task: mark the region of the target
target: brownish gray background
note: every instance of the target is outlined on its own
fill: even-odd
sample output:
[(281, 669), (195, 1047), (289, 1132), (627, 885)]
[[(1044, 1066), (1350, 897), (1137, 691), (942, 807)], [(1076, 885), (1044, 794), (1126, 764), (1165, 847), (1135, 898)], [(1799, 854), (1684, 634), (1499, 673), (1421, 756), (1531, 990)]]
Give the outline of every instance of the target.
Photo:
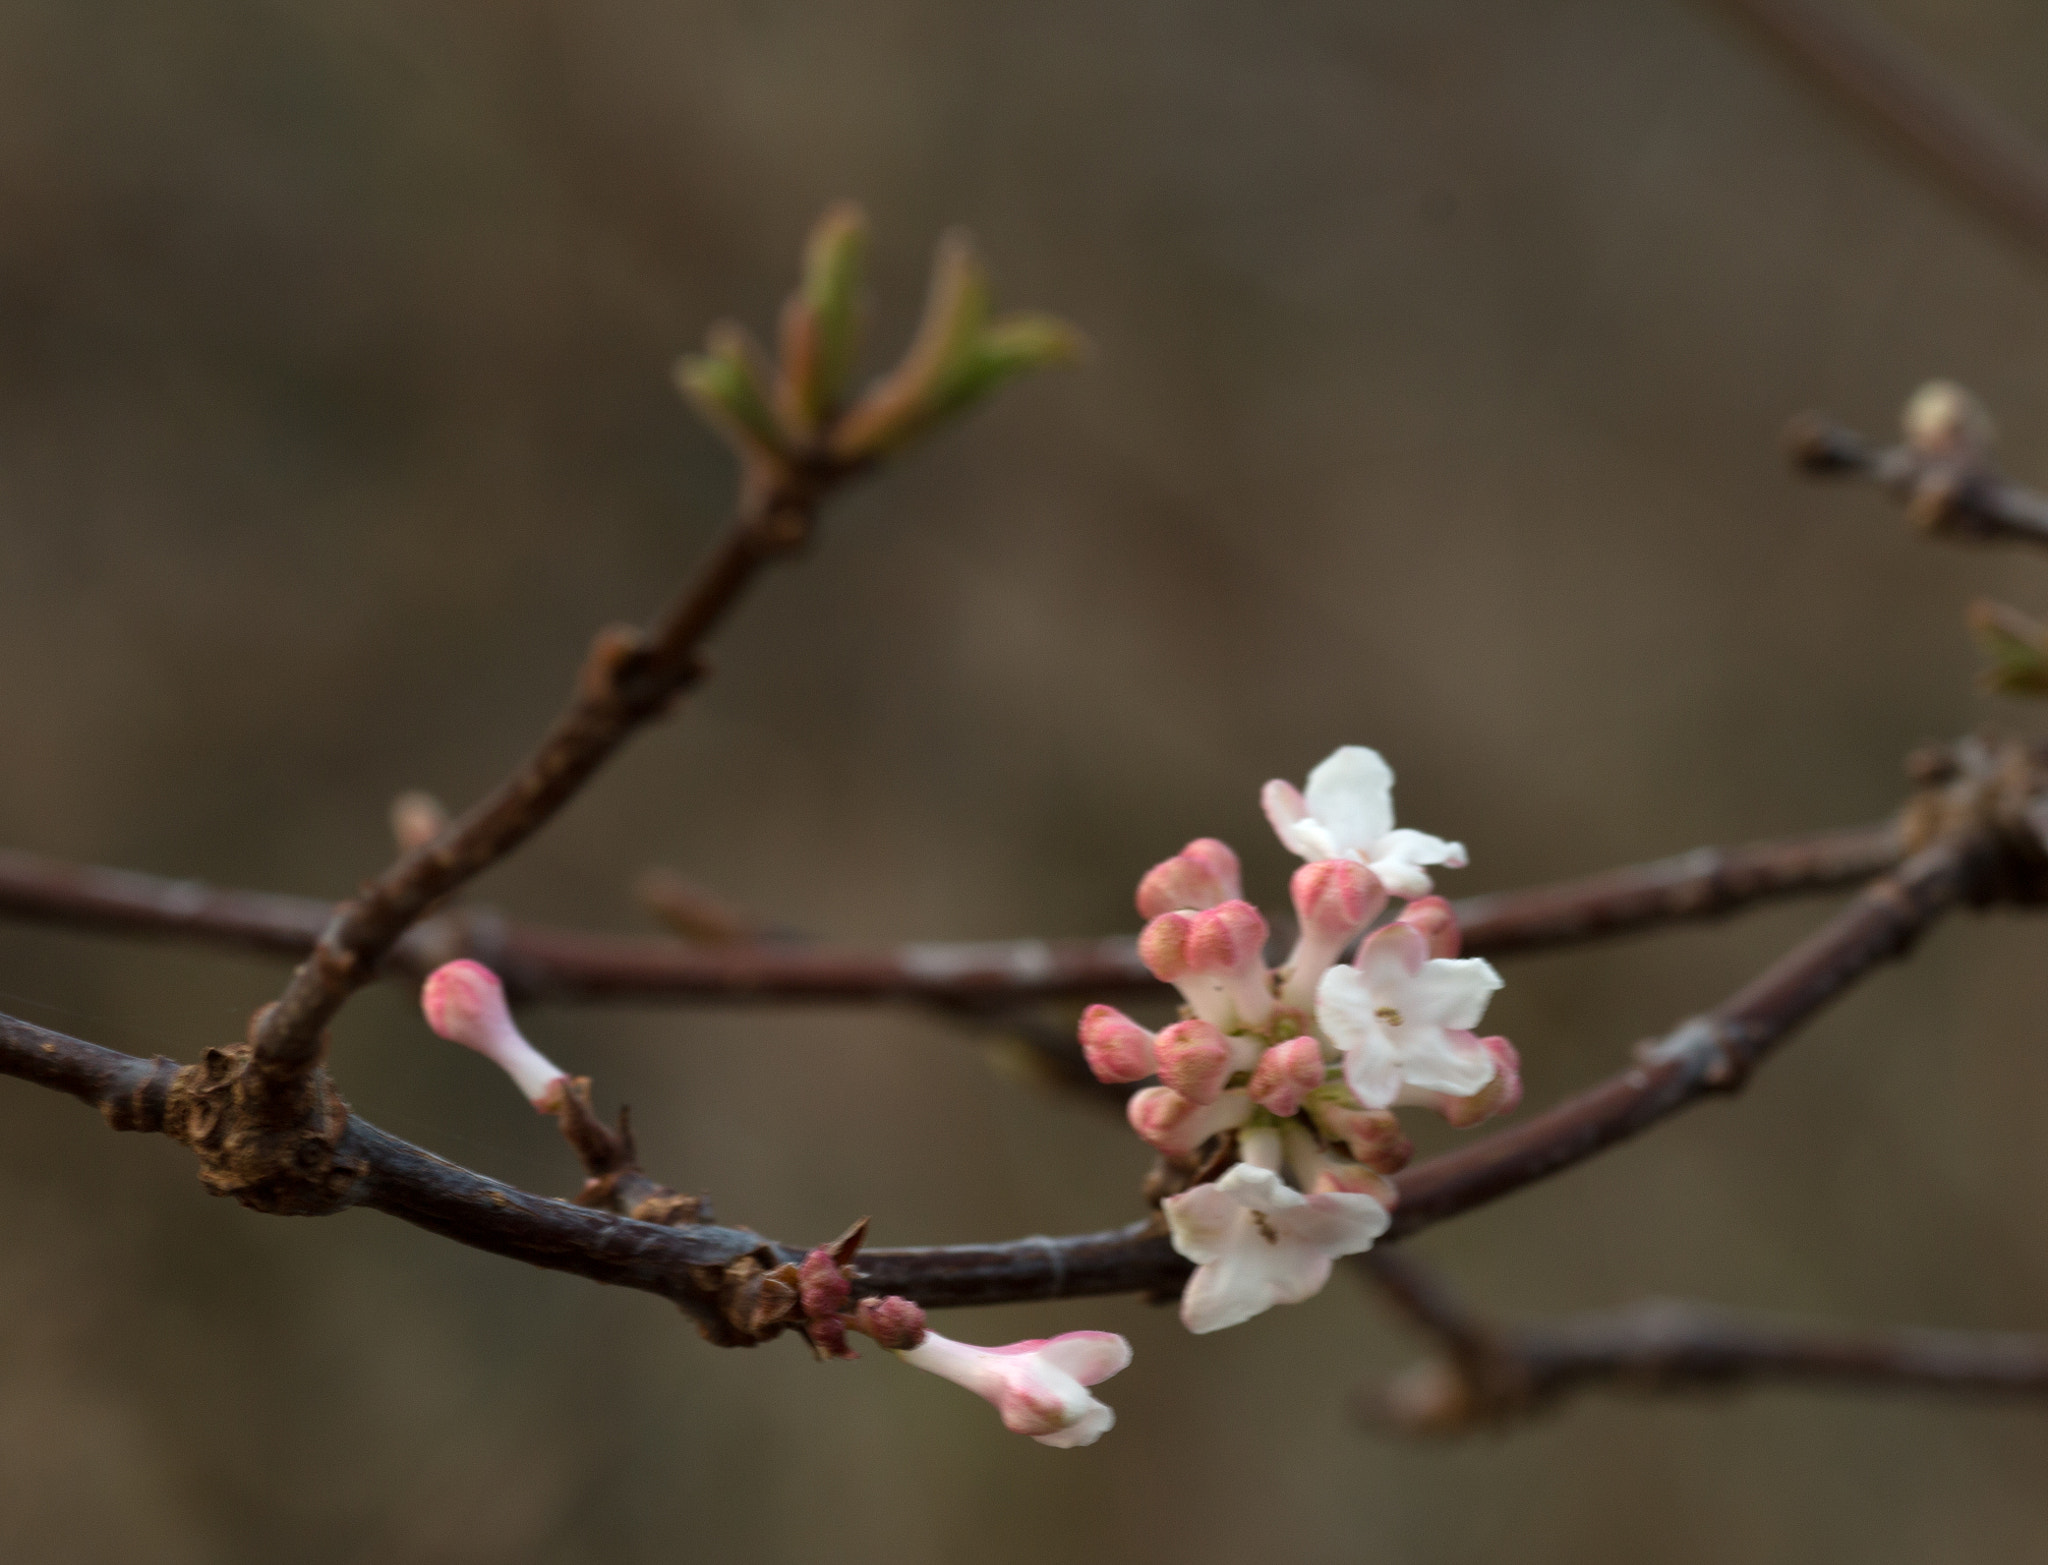
[[(721, 519), (729, 464), (674, 402), (666, 366), (718, 314), (768, 317), (811, 214), (850, 193), (877, 218), (883, 331), (903, 330), (933, 234), (962, 219), (984, 239), (1006, 298), (1069, 313), (1100, 347), (1087, 371), (1035, 382), (862, 491), (721, 643), (717, 680), (480, 894), (529, 915), (637, 929), (626, 885), (645, 864), (671, 863), (790, 923), (863, 940), (1119, 930), (1136, 874), (1198, 831), (1236, 840), (1269, 903), (1284, 884), (1253, 795), (1345, 741), (1378, 744), (1400, 768), (1404, 819), (1471, 844), (1468, 892), (1886, 812), (1913, 742), (2030, 716), (1975, 696), (1958, 612), (1975, 591), (2048, 608), (2038, 562), (1920, 545), (1873, 496), (1803, 488), (1783, 473), (1776, 431), (1806, 404), (1881, 426), (1920, 378), (1956, 374), (1992, 400), (2018, 474), (2048, 476), (2048, 275), (1706, 5), (1687, 3), (607, 0), (479, 6), (372, 0), (3, 0), (0, 43), (0, 840), (58, 854), (330, 896), (385, 858), (384, 804), (408, 785), (469, 798), (538, 730), (594, 625), (651, 610)], [(1350, 1285), (1212, 1340), (1130, 1300), (943, 1320), (983, 1341), (1089, 1325), (1130, 1334), (1137, 1363), (1109, 1388), (1122, 1425), (1095, 1450), (1058, 1454), (1002, 1434), (981, 1404), (885, 1361), (818, 1368), (794, 1345), (718, 1354), (656, 1300), (512, 1267), (370, 1215), (285, 1223), (204, 1198), (179, 1148), (110, 1134), (71, 1103), (0, 1083), (0, 1557), (55, 1562), (1209, 1561), (2008, 1561), (2033, 1555), (2048, 1514), (2048, 1413), (1776, 1392), (1724, 1403), (1586, 1404), (1514, 1435), (1445, 1449), (1384, 1443), (1346, 1424), (1345, 1393), (1409, 1346)], [(1430, 1235), (1420, 1246), (1491, 1307), (1538, 1314), (1661, 1292), (1858, 1320), (2048, 1328), (2040, 931), (2011, 916), (1959, 922), (1814, 1027), (1753, 1089), (1583, 1171)], [(991, 1073), (979, 1045), (908, 1013), (632, 1011), (536, 1014), (539, 1042), (635, 1105), (656, 1171), (793, 1240), (871, 1212), (885, 1242), (999, 1237), (1124, 1221), (1145, 1159), (1118, 1127)], [(1632, 1040), (1715, 999), (1819, 915), (1813, 907), (1516, 966), (1495, 1015), (1521, 1045), (1538, 1102), (1612, 1069)], [(232, 1036), (279, 975), (253, 960), (0, 929), (0, 1007), (112, 1044), (185, 1056)], [(575, 1181), (550, 1128), (386, 991), (352, 1009), (335, 1047), (343, 1086), (380, 1123), (497, 1175), (559, 1191)], [(1890, 0), (1872, 7), (2038, 133), (2048, 13), (2021, 0)]]

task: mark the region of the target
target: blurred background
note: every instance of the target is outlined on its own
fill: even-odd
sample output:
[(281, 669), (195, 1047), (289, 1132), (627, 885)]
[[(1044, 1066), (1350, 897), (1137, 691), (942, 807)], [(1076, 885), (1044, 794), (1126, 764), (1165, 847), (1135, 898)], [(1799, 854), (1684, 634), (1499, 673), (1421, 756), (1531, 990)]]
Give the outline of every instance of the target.
[[(758, 594), (717, 649), (717, 677), (477, 895), (523, 916), (629, 931), (636, 874), (669, 864), (776, 920), (859, 941), (1127, 931), (1136, 876), (1196, 833), (1231, 839), (1269, 907), (1289, 865), (1256, 814), (1257, 785), (1363, 741), (1395, 762), (1403, 821), (1468, 843), (1458, 894), (1888, 813), (1911, 745), (2031, 714), (1976, 695), (1960, 609), (1978, 591), (2048, 609), (2038, 560), (1924, 544), (1872, 493), (1803, 486), (1785, 472), (1779, 428), (1806, 405), (1882, 430), (1921, 379), (1954, 375), (1990, 401), (2017, 477), (2048, 478), (2048, 271), (1713, 6), (1693, 0), (1312, 0), (1250, 8), (1208, 0), (527, 0), (484, 7), (385, 0), (0, 0), (0, 841), (56, 855), (332, 898), (387, 859), (386, 804), (411, 786), (465, 802), (495, 778), (552, 713), (594, 626), (653, 611), (723, 520), (732, 471), (670, 391), (667, 367), (720, 315), (767, 323), (820, 206), (853, 195), (876, 219), (878, 358), (910, 326), (935, 233), (958, 220), (981, 237), (1005, 301), (1068, 314), (1100, 350), (1085, 371), (1037, 378), (835, 507), (818, 548)], [(983, 1404), (881, 1358), (817, 1367), (797, 1343), (715, 1352), (659, 1300), (502, 1263), (372, 1214), (278, 1222), (202, 1195), (186, 1152), (0, 1082), (0, 1554), (46, 1562), (642, 1562), (739, 1551), (754, 1559), (1480, 1561), (2009, 1561), (2048, 1526), (2048, 1412), (1777, 1390), (1723, 1401), (1584, 1402), (1502, 1436), (1431, 1446), (1361, 1432), (1345, 1401), (1416, 1347), (1353, 1281), (1214, 1339), (1127, 1298), (947, 1316), (941, 1329), (984, 1342), (1096, 1326), (1133, 1339), (1113, 1436), (1076, 1454), (1006, 1436)], [(1484, 1307), (1534, 1316), (1662, 1293), (1861, 1322), (2048, 1328), (2040, 928), (1997, 914), (1959, 919), (1809, 1029), (1748, 1093), (1417, 1242)], [(765, 1233), (814, 1240), (869, 1212), (879, 1243), (967, 1241), (1125, 1222), (1147, 1156), (1108, 1115), (990, 1070), (985, 1042), (917, 1013), (815, 1007), (537, 1010), (535, 1040), (635, 1110), (650, 1168)], [(1521, 1047), (1536, 1104), (1610, 1072), (1634, 1040), (1716, 1000), (1823, 915), (1814, 904), (1512, 965), (1493, 1016)], [(128, 1050), (181, 1056), (232, 1038), (282, 974), (256, 959), (10, 926), (0, 930), (0, 1008)], [(568, 1192), (578, 1178), (550, 1125), (386, 988), (348, 1011), (334, 1064), (356, 1107), (389, 1129), (524, 1186)], [(2019, 0), (1856, 0), (2041, 136), (2048, 12)]]

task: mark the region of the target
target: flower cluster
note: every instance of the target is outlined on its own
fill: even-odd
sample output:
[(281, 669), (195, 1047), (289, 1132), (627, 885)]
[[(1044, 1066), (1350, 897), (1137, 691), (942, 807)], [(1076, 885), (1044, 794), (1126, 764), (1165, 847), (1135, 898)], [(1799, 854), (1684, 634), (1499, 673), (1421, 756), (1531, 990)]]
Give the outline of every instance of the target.
[[(1392, 1109), (1424, 1104), (1462, 1128), (1513, 1108), (1521, 1096), (1519, 1062), (1507, 1039), (1473, 1032), (1501, 978), (1484, 959), (1459, 959), (1460, 932), (1449, 903), (1433, 895), (1429, 867), (1465, 865), (1463, 845), (1393, 826), (1391, 769), (1372, 749), (1341, 748), (1311, 772), (1305, 791), (1275, 780), (1262, 791), (1263, 808), (1283, 844), (1307, 861), (1291, 879), (1300, 936), (1282, 967), (1266, 966), (1267, 921), (1243, 898), (1238, 858), (1223, 842), (1201, 838), (1147, 873), (1139, 885), (1140, 953), (1148, 968), (1183, 994), (1183, 1018), (1155, 1034), (1111, 1006), (1093, 1005), (1081, 1019), (1081, 1043), (1094, 1074), (1108, 1083), (1159, 1080), (1130, 1099), (1131, 1126), (1196, 1184), (1161, 1203), (1176, 1249), (1198, 1266), (1181, 1302), (1184, 1324), (1199, 1333), (1238, 1324), (1276, 1304), (1302, 1301), (1323, 1287), (1336, 1257), (1366, 1250), (1388, 1227), (1397, 1193), (1389, 1178), (1411, 1154)], [(1382, 917), (1392, 897), (1407, 899), (1399, 915), (1362, 939), (1348, 965), (1343, 953)]]

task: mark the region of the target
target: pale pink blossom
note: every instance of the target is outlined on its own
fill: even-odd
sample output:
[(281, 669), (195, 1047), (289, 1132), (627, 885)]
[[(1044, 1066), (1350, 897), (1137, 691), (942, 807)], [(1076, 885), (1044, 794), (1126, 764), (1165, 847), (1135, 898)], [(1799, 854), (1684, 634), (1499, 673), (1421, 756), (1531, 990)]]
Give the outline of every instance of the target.
[(1485, 959), (1430, 959), (1427, 936), (1412, 926), (1395, 922), (1362, 943), (1353, 965), (1330, 968), (1317, 990), (1319, 1028), (1342, 1053), (1345, 1081), (1362, 1106), (1384, 1109), (1398, 1101), (1404, 1086), (1464, 1097), (1481, 1091), (1499, 1072), (1499, 1059), (1470, 1031), (1503, 981)]
[(1302, 1192), (1288, 1186), (1274, 1170), (1249, 1161), (1235, 1164), (1220, 1179), (1167, 1198), (1162, 1204), (1174, 1248), (1197, 1267), (1181, 1298), (1181, 1318), (1190, 1332), (1208, 1333), (1242, 1323), (1274, 1305), (1304, 1301), (1324, 1287), (1336, 1258), (1369, 1249), (1392, 1221), (1387, 1207), (1369, 1194), (1340, 1191)]
[(1190, 841), (1176, 856), (1155, 866), (1141, 879), (1135, 899), (1140, 914), (1149, 920), (1167, 912), (1206, 909), (1242, 897), (1240, 863), (1231, 847), (1211, 837)]
[(959, 1343), (927, 1329), (920, 1344), (901, 1353), (903, 1360), (980, 1394), (997, 1408), (1005, 1428), (1053, 1447), (1069, 1448), (1091, 1444), (1115, 1424), (1114, 1412), (1086, 1390), (1126, 1368), (1133, 1357), (1128, 1341), (1118, 1334), (1096, 1331), (1079, 1331), (991, 1348)]
[(426, 979), (421, 992), (422, 1009), (430, 1027), (441, 1037), (460, 1043), (498, 1064), (539, 1111), (551, 1112), (558, 1106), (566, 1073), (539, 1053), (522, 1035), (511, 1017), (500, 979), (491, 970), (472, 960), (460, 959), (440, 966)]
[(1467, 861), (1464, 846), (1418, 831), (1395, 827), (1392, 801), (1393, 771), (1376, 751), (1359, 745), (1340, 748), (1310, 772), (1305, 792), (1282, 780), (1269, 781), (1262, 793), (1262, 807), (1283, 844), (1306, 860), (1353, 859), (1371, 869), (1391, 894), (1404, 897), (1426, 896), (1433, 888), (1426, 866), (1463, 867)]

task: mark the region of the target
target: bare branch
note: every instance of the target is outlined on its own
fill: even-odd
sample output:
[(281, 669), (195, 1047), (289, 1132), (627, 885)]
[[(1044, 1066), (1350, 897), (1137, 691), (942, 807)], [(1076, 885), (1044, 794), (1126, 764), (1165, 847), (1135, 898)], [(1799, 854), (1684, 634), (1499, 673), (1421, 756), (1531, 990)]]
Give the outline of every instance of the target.
[(1721, 0), (1724, 7), (1753, 23), (1813, 77), (1897, 136), (1971, 202), (2039, 252), (2048, 252), (2048, 153), (2022, 129), (1946, 80), (1903, 40), (1871, 18), (1816, 0)]
[(1795, 420), (1786, 437), (1798, 468), (1812, 476), (1854, 476), (1874, 483), (1904, 503), (1912, 520), (1932, 535), (1963, 542), (2015, 542), (2048, 547), (2048, 498), (2000, 476), (1981, 451), (1957, 453), (1922, 449), (1910, 441), (1882, 447), (1816, 413)]
[(1461, 1433), (1544, 1411), (1572, 1393), (1600, 1388), (1648, 1395), (1732, 1389), (1773, 1383), (2037, 1398), (2048, 1397), (2048, 1336), (1920, 1328), (1850, 1328), (1793, 1323), (1690, 1302), (1650, 1300), (1617, 1309), (1491, 1331), (1488, 1340), (1496, 1359), (1488, 1379), (1478, 1382), (1457, 1362), (1424, 1362), (1360, 1398), (1360, 1410), (1369, 1421), (1421, 1434)]
[[(819, 942), (759, 941), (697, 947), (670, 939), (601, 935), (540, 925), (508, 923), (485, 910), (443, 911), (415, 926), (388, 953), (379, 972), (415, 980), (444, 961), (467, 956), (494, 968), (517, 999), (528, 1001), (739, 1000), (926, 1000), (968, 1005), (1159, 991), (1129, 938), (912, 944), (872, 950)], [(1468, 953), (1499, 956), (1724, 914), (1759, 900), (1830, 891), (1868, 878), (1895, 864), (1903, 848), (1897, 827), (1890, 823), (1728, 849), (1704, 848), (1676, 857), (1555, 885), (1468, 899), (1457, 904)], [(0, 914), (91, 929), (175, 937), (276, 955), (304, 955), (332, 916), (328, 905), (308, 898), (235, 890), (0, 849)]]
[(293, 1081), (320, 1062), (325, 1028), (350, 994), (373, 977), (379, 965), (421, 913), (525, 841), (554, 815), (638, 727), (663, 712), (700, 673), (700, 649), (765, 566), (801, 547), (812, 530), (820, 500), (846, 470), (822, 463), (756, 475), (748, 501), (720, 544), (650, 632), (611, 629), (596, 639), (572, 700), (536, 748), (500, 785), (431, 843), (408, 852), (339, 908), (275, 1005), (259, 1015), (253, 1034), (253, 1061), (259, 1080)]

